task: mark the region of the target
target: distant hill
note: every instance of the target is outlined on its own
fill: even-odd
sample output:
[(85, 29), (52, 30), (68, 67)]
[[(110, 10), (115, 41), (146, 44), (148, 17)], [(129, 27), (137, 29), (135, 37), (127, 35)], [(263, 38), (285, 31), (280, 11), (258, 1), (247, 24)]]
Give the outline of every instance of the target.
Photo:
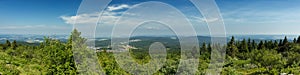
[[(167, 46), (168, 47), (175, 47), (173, 46), (179, 47), (179, 41), (177, 37), (175, 36), (135, 36), (130, 38), (130, 45), (139, 46), (150, 46), (151, 43), (156, 42), (160, 42)], [(18, 43), (26, 45), (38, 45), (39, 43), (44, 41), (44, 39), (45, 35), (25, 35), (7, 34), (0, 34), (0, 43), (5, 43), (6, 40), (11, 40), (9, 41), (17, 40)], [(267, 40), (276, 40), (281, 39), (285, 37), (285, 35), (234, 35), (234, 37), (238, 40), (246, 39), (250, 38), (256, 40), (254, 41)], [(95, 41), (95, 45), (98, 47), (105, 47), (109, 46), (111, 41), (110, 38), (96, 38)], [(69, 36), (70, 35), (52, 35), (48, 37), (52, 38), (57, 39), (63, 42), (66, 42)], [(204, 42), (209, 43), (211, 42), (211, 37), (207, 36), (197, 36), (200, 45), (201, 44)], [(287, 35), (287, 36), (290, 41), (294, 38), (298, 37), (298, 35)], [(226, 37), (228, 41), (232, 35), (229, 35)], [(183, 37), (188, 39), (192, 37), (190, 37)], [(125, 39), (123, 38), (118, 38), (121, 39)]]

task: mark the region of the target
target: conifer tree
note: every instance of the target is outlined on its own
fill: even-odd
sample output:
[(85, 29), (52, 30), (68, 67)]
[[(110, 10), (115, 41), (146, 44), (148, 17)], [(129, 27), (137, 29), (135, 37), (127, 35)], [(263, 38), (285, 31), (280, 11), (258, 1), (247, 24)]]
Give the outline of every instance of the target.
[(206, 43), (204, 41), (200, 49), (200, 51), (201, 49), (200, 54), (204, 54), (204, 53), (208, 52), (206, 45)]
[(232, 57), (235, 57), (238, 52), (238, 49), (236, 45), (235, 44), (235, 39), (233, 35), (231, 39), (231, 40), (228, 45), (226, 50), (228, 51), (225, 51), (229, 53), (227, 54)]
[(272, 47), (274, 48), (278, 48), (278, 43), (276, 39), (275, 42), (274, 42)]
[(268, 41), (266, 39), (264, 42), (264, 47), (268, 49), (269, 47), (270, 49), (269, 45), (270, 45)]
[(209, 44), (207, 46), (208, 53), (211, 53), (212, 49), (211, 45), (212, 46), (209, 42)]
[(285, 35), (285, 37), (282, 44), (285, 45), (287, 45), (289, 43), (287, 37)]
[(241, 52), (248, 52), (248, 45), (245, 39), (243, 39), (240, 47)]
[(279, 46), (283, 46), (283, 43), (281, 38), (278, 45)]
[(258, 49), (264, 49), (265, 47), (263, 41), (260, 41), (259, 46), (258, 44)]
[[(87, 42), (86, 44), (87, 39), (81, 36), (81, 32), (80, 32), (76, 29), (74, 29), (69, 38), (70, 38), (68, 42), (68, 44), (70, 44), (72, 49), (71, 50), (75, 56), (71, 56), (76, 60), (80, 59), (80, 61), (75, 61), (76, 65), (77, 69), (76, 67), (77, 72), (79, 72), (79, 73), (84, 75), (87, 74), (94, 74), (98, 75), (99, 74), (103, 74), (99, 71), (93, 71), (99, 69), (100, 67), (101, 66), (90, 65), (93, 64), (98, 64), (95, 62), (99, 62), (98, 61), (94, 59), (97, 59), (96, 53), (93, 53), (96, 51), (87, 48)], [(88, 68), (85, 67), (90, 67)]]
[(297, 43), (299, 43), (300, 45), (300, 36), (298, 36)]
[(6, 45), (7, 47), (11, 47), (11, 42), (8, 40), (6, 40)]
[(257, 42), (256, 44), (255, 40), (252, 40), (252, 49), (257, 49)]
[(284, 52), (288, 50), (289, 48), (289, 43), (287, 38), (286, 35), (279, 50), (279, 52)]
[(265, 41), (264, 45), (266, 45), (264, 47), (268, 49), (272, 49), (273, 47), (273, 41), (271, 40), (269, 41)]
[(250, 51), (254, 48), (253, 47), (251, 43), (251, 40), (252, 39), (248, 38), (248, 43), (247, 41), (248, 46), (248, 50)]
[(2, 49), (5, 50), (6, 50), (6, 49), (11, 47), (11, 44), (9, 40), (6, 40), (6, 42), (3, 46)]
[(12, 49), (14, 49), (15, 50), (18, 46), (16, 41), (15, 39), (11, 45)]
[(233, 45), (235, 40), (234, 36), (232, 36), (230, 41), (228, 45)]

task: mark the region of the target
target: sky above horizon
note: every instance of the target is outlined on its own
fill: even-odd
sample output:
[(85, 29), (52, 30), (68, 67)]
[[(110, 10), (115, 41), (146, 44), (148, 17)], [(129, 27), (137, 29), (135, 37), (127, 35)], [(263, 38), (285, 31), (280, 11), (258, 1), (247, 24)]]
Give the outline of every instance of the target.
[[(80, 6), (81, 0), (0, 0), (0, 17), (0, 34), (64, 34), (68, 34), (72, 31), (74, 18), (76, 18), (83, 21), (77, 21), (80, 23), (86, 23), (84, 24), (94, 23), (98, 18), (92, 17), (99, 14), (94, 14), (76, 15), (78, 7)], [(263, 34), (280, 34), (288, 35), (292, 34), (295, 35), (300, 35), (300, 14), (300, 10), (299, 0), (216, 0), (216, 4), (218, 5), (221, 15), (223, 18), (226, 29), (226, 34), (246, 34), (250, 35)], [(112, 27), (116, 20), (125, 12), (136, 4), (143, 2), (147, 2), (147, 0), (112, 0), (103, 13), (103, 23), (97, 26), (97, 31), (100, 36), (105, 36), (110, 34), (112, 30)], [(153, 0), (155, 1), (159, 1), (170, 5), (176, 8), (186, 16), (197, 32), (198, 35), (208, 35), (209, 33), (208, 27), (205, 21), (203, 21), (203, 17), (192, 3), (187, 0), (178, 0), (174, 1), (166, 0)], [(168, 28), (160, 27), (158, 23), (158, 25), (152, 25), (148, 24), (143, 27), (142, 26), (140, 30), (136, 30), (141, 33), (154, 34), (152, 35), (158, 34), (163, 35), (168, 34), (171, 32)], [(160, 33), (154, 32), (159, 31)]]

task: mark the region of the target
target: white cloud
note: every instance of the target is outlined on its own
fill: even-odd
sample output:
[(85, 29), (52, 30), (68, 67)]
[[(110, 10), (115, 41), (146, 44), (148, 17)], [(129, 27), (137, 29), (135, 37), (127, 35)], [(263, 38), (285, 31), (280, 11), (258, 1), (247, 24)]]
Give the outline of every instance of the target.
[(89, 24), (97, 21), (98, 17), (94, 17), (98, 15), (98, 13), (94, 13), (92, 14), (82, 14), (75, 16), (61, 16), (60, 18), (64, 20), (66, 22), (64, 23), (70, 24), (74, 24), (76, 20), (76, 23), (81, 24)]
[(126, 4), (120, 4), (122, 5), (118, 5), (108, 6), (108, 9), (106, 10), (111, 11), (120, 10), (123, 9), (132, 7)]
[(189, 17), (191, 21), (199, 22), (200, 23), (205, 22), (205, 18), (196, 16), (191, 16)]
[[(124, 13), (122, 12), (116, 12), (113, 10), (118, 10), (130, 8), (130, 6), (125, 4), (121, 4), (121, 5), (108, 6), (108, 9), (104, 10), (104, 11), (101, 17), (101, 22), (99, 22), (99, 23), (107, 25), (113, 25), (116, 20)], [(64, 20), (66, 22), (64, 23), (70, 24), (74, 24), (76, 20), (76, 24), (96, 24), (97, 20), (98, 22), (98, 16), (101, 14), (98, 12), (94, 12), (96, 13), (85, 14), (81, 14), (74, 16), (61, 16), (60, 18)], [(134, 15), (135, 14), (125, 13), (124, 14)]]
[[(122, 4), (118, 6), (109, 6), (108, 9), (104, 10), (100, 19), (99, 20), (101, 22), (97, 22), (102, 25), (98, 25), (98, 30), (100, 30), (96, 32), (102, 32), (111, 30), (116, 21), (124, 14), (125, 14), (122, 19), (124, 19), (117, 24), (124, 25), (132, 25), (136, 24), (136, 22), (138, 22), (149, 19), (156, 19), (161, 21), (164, 22), (179, 25), (176, 27), (185, 28), (188, 23), (183, 21), (182, 17), (178, 18), (178, 13), (173, 11), (170, 9), (165, 9), (165, 7), (155, 7), (158, 9), (152, 10), (150, 11), (152, 12), (144, 12), (150, 10), (146, 9), (148, 7), (142, 6), (134, 10), (139, 9), (140, 9), (140, 12), (138, 13), (124, 13), (124, 11), (122, 9), (132, 8), (131, 6)], [(76, 22), (76, 24), (85, 25), (94, 24), (98, 21), (99, 12), (94, 12), (96, 13), (84, 14), (80, 14), (76, 16), (61, 16), (61, 20), (62, 19), (68, 24), (74, 24), (75, 20)], [(192, 17), (194, 18), (189, 17), (187, 18), (191, 20), (191, 24), (193, 22), (198, 25), (199, 25), (199, 21), (201, 23), (203, 23), (206, 21), (204, 18), (200, 17)], [(168, 28), (152, 26), (150, 25), (148, 25), (143, 28), (143, 29), (148, 30), (157, 30), (157, 32), (159, 32), (158, 30), (164, 30), (168, 29)], [(206, 20), (208, 21), (215, 21), (219, 19), (213, 19), (211, 20)], [(179, 31), (186, 32), (186, 30), (182, 29)], [(116, 10), (121, 10), (123, 11), (114, 11)], [(158, 14), (153, 14), (153, 12), (157, 13)], [(191, 34), (192, 33), (187, 33), (187, 35)], [(135, 22), (131, 22), (134, 21), (136, 21)]]
[(206, 22), (213, 22), (218, 20), (220, 19), (216, 18), (207, 19), (203, 17), (193, 16), (191, 16), (189, 17), (191, 21), (194, 21), (199, 23)]

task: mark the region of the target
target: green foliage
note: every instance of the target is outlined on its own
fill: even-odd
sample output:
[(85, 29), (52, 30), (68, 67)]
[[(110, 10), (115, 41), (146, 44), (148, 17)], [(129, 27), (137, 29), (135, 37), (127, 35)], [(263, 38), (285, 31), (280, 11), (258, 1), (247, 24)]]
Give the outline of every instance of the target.
[[(200, 53), (201, 55), (205, 55), (208, 56), (210, 52), (209, 51), (208, 49), (210, 48), (206, 48), (211, 46), (209, 44), (207, 47), (205, 42), (204, 42), (201, 47), (200, 49)], [(207, 56), (206, 58), (208, 58)]]
[(8, 40), (4, 46), (6, 47), (5, 50), (1, 50), (0, 55), (2, 59), (0, 59), (0, 74), (14, 74), (12, 75), (19, 74), (30, 74), (28, 75), (37, 74), (77, 74), (76, 68), (75, 65), (73, 58), (72, 50), (69, 44), (63, 43), (58, 40), (56, 40), (49, 38), (43, 38), (46, 40), (40, 45), (44, 45), (42, 46), (18, 46), (17, 42), (14, 40), (11, 44)]
[[(278, 43), (275, 39), (275, 41), (269, 41), (265, 40), (265, 42), (261, 41), (259, 42), (257, 48), (253, 47), (256, 45), (255, 41), (249, 42), (249, 38), (248, 40), (248, 47), (251, 51), (244, 53), (246, 52), (238, 52), (236, 57), (229, 54), (226, 55), (228, 55), (227, 60), (222, 73), (223, 74), (227, 75), (228, 74), (239, 74), (237, 75), (244, 74), (242, 75), (248, 74), (253, 75), (262, 74), (266, 74), (277, 75), (281, 73), (294, 74), (298, 75), (300, 70), (299, 71), (300, 61), (299, 57), (300, 55), (300, 47), (299, 43), (295, 42), (296, 41), (289, 42), (286, 37)], [(230, 48), (230, 46), (235, 45), (240, 45), (239, 50), (243, 50), (242, 45), (244, 45), (245, 40), (239, 41), (232, 44), (231, 40), (227, 48)], [(250, 42), (251, 44), (250, 46), (249, 44)], [(300, 39), (295, 39), (298, 40)]]
[(232, 57), (236, 57), (237, 53), (238, 53), (238, 49), (236, 45), (235, 44), (235, 40), (233, 36), (232, 37), (232, 38), (228, 44), (226, 51), (228, 55)]
[(240, 46), (239, 47), (240, 51), (238, 52), (249, 52), (248, 45), (248, 44), (245, 39), (243, 39)]
[[(90, 62), (98, 62), (102, 68), (104, 74), (111, 75), (131, 75), (121, 68), (116, 61), (114, 57), (113, 53), (106, 51), (101, 52), (97, 52), (97, 57), (93, 57), (93, 50), (87, 49), (86, 43), (86, 39), (80, 36), (82, 34), (76, 30), (74, 30), (66, 43), (64, 43), (59, 40), (52, 39), (47, 37), (44, 38), (45, 41), (38, 46), (32, 46), (20, 44), (14, 40), (12, 43), (8, 41), (4, 44), (0, 44), (0, 74), (7, 75), (42, 75), (46, 74), (49, 75), (75, 75), (80, 73), (89, 74), (96, 74), (92, 72), (86, 72), (88, 71), (82, 68), (89, 67)], [(277, 75), (283, 73), (293, 74), (298, 75), (300, 74), (300, 36), (293, 41), (289, 42), (286, 37), (278, 42), (275, 40), (262, 40), (258, 43), (254, 40), (249, 39), (237, 40), (233, 37), (228, 43), (226, 47), (226, 60), (224, 64), (223, 68), (221, 72), (222, 75), (255, 75), (259, 74), (272, 75)], [(178, 69), (178, 65), (182, 56), (179, 48), (171, 48), (171, 47), (167, 49), (167, 59), (162, 68), (161, 68), (153, 75), (171, 75), (176, 74)], [(210, 58), (213, 51), (211, 48), (219, 45), (213, 45), (204, 43), (200, 45), (200, 50), (199, 64), (198, 69), (196, 75), (202, 75), (206, 74), (208, 66), (211, 62)], [(147, 49), (149, 48), (130, 49), (131, 55), (135, 60), (138, 64), (147, 64), (151, 58)], [(74, 58), (78, 58), (84, 60), (79, 63), (74, 61)], [(82, 54), (84, 55), (73, 56), (73, 54)], [(96, 61), (90, 59), (98, 58), (99, 59)], [(187, 70), (192, 68), (186, 67)]]

